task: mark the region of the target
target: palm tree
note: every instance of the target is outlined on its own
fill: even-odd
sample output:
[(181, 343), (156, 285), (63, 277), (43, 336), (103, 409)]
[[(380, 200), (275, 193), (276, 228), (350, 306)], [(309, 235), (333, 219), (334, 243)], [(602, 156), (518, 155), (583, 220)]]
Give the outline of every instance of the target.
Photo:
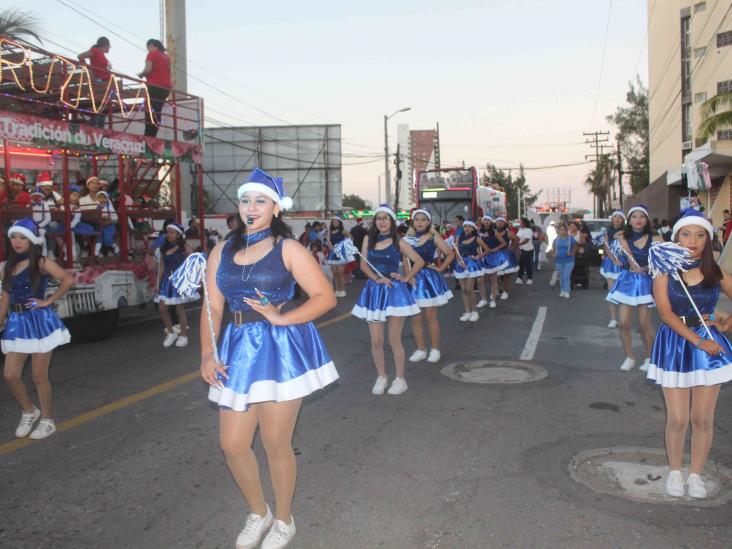
[(40, 19), (30, 12), (25, 12), (13, 9), (8, 9), (0, 12), (0, 37), (5, 37), (26, 43), (25, 37), (29, 37), (34, 39), (39, 42), (43, 42), (39, 35)]
[(698, 139), (706, 141), (716, 133), (719, 129), (728, 128), (732, 128), (732, 92), (727, 92), (715, 96), (703, 103), (700, 111), (702, 118), (697, 134)]

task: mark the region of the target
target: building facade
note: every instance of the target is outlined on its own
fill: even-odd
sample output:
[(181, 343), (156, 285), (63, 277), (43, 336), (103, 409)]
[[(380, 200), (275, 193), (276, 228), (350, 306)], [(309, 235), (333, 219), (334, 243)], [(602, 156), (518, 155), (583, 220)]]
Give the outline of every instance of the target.
[(434, 157), (434, 150), (436, 135), (436, 130), (410, 130), (409, 124), (397, 124), (397, 141), (399, 145), (401, 174), (402, 178), (400, 184), (398, 205), (400, 209), (412, 209), (416, 203), (415, 187), (416, 175), (419, 171), (435, 168)]
[(731, 206), (730, 177), (732, 170), (732, 128), (721, 128), (707, 139), (701, 139), (698, 130), (703, 121), (703, 104), (716, 95), (732, 91), (732, 0), (657, 0), (648, 2), (650, 181), (653, 188), (667, 186), (671, 200), (669, 216), (677, 214), (680, 208), (686, 207), (696, 193), (704, 205), (707, 213), (717, 225), (722, 223), (722, 211)]

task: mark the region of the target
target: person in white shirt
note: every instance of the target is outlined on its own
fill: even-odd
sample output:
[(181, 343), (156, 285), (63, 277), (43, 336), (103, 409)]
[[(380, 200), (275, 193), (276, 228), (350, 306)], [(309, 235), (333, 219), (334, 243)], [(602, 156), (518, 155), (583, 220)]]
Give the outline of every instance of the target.
[(48, 172), (42, 172), (36, 181), (37, 189), (43, 196), (43, 200), (49, 208), (55, 208), (61, 205), (63, 201), (63, 198), (60, 194), (53, 190), (53, 180)]
[(519, 270), (516, 282), (520, 285), (526, 278), (526, 284), (531, 285), (533, 276), (533, 257), (534, 255), (533, 234), (529, 220), (525, 218), (521, 218), (521, 228), (517, 231), (517, 236), (519, 240), (519, 247), (521, 254), (519, 261)]
[(90, 176), (86, 182), (87, 194), (82, 196), (79, 201), (80, 210), (97, 210), (99, 206), (99, 203), (97, 199), (97, 194), (100, 190), (100, 179), (95, 176)]

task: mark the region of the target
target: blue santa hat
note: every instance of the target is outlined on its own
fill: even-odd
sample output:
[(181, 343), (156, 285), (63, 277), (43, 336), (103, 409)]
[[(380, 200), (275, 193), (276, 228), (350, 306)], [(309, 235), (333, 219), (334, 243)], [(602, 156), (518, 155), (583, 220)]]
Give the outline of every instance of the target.
[(391, 217), (393, 221), (396, 221), (396, 215), (392, 208), (386, 203), (382, 203), (375, 209), (374, 213), (374, 217), (379, 213), (381, 212), (386, 213)]
[(34, 244), (41, 245), (43, 240), (39, 233), (38, 227), (34, 220), (30, 218), (21, 218), (14, 223), (8, 230), (8, 237), (12, 237), (13, 234), (18, 234), (25, 237)]
[(432, 218), (431, 214), (428, 210), (420, 208), (416, 208), (418, 209), (413, 210), (411, 214), (411, 219), (414, 220), (415, 216), (418, 214), (422, 214), (426, 216), (431, 223)]
[(468, 226), (470, 226), (477, 230), (477, 226), (475, 222), (471, 220), (465, 220), (463, 223), (463, 227)]
[(688, 208), (683, 211), (680, 218), (678, 220), (673, 226), (671, 239), (674, 240), (678, 231), (685, 226), (695, 225), (703, 227), (707, 232), (710, 238), (713, 238), (713, 227), (710, 221), (699, 211), (692, 208)]
[(184, 230), (183, 226), (177, 223), (173, 222), (174, 223), (170, 223), (166, 226), (166, 230), (173, 230), (177, 232), (181, 235), (184, 235)]
[(285, 196), (282, 178), (275, 178), (263, 170), (256, 167), (245, 183), (240, 186), (237, 192), (238, 199), (241, 200), (242, 196), (247, 192), (253, 191), (262, 193), (268, 196), (284, 210), (292, 208), (293, 202), (290, 197)]
[(610, 217), (618, 216), (622, 218), (624, 220), (626, 220), (626, 217), (624, 212), (620, 210), (615, 210), (617, 211), (613, 211)]
[(648, 207), (647, 206), (642, 204), (638, 204), (630, 208), (628, 211), (627, 217), (630, 218), (630, 217), (634, 212), (639, 211), (645, 215), (648, 219), (650, 219)]

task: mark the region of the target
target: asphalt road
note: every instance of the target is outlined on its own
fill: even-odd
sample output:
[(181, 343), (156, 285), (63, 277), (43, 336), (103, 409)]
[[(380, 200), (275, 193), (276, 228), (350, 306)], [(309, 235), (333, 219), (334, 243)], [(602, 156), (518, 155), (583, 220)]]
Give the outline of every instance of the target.
[[(306, 399), (295, 435), (300, 474), (293, 512), (298, 529), (293, 548), (681, 547), (729, 547), (732, 536), (732, 503), (717, 507), (671, 504), (643, 504), (596, 493), (570, 479), (567, 468), (572, 456), (583, 450), (621, 444), (663, 448), (664, 409), (661, 393), (638, 373), (617, 370), (623, 358), (616, 331), (607, 330), (607, 312), (597, 277), (588, 291), (574, 290), (572, 300), (560, 299), (548, 284), (549, 272), (541, 271), (534, 285), (517, 287), (510, 300), (483, 314), (477, 324), (456, 322), (462, 308), (458, 296), (440, 312), (443, 331), (443, 362), (437, 366), (424, 363), (408, 366), (409, 391), (398, 397), (370, 395), (375, 374), (370, 358), (367, 325), (356, 318), (339, 319), (355, 301), (355, 288), (327, 318), (336, 320), (321, 331), (342, 377), (336, 384)], [(64, 430), (46, 440), (30, 444), (12, 442), (19, 411), (4, 385), (0, 392), (0, 546), (16, 548), (231, 548), (248, 510), (229, 475), (217, 442), (217, 413), (206, 400), (206, 388), (195, 376), (198, 355), (197, 336), (187, 349), (162, 349), (162, 327), (149, 311), (131, 311), (113, 337), (103, 343), (70, 345), (56, 354), (52, 368), (57, 422)], [(441, 365), (468, 360), (519, 359), (540, 306), (548, 307), (533, 361), (549, 371), (546, 380), (520, 385), (480, 385), (451, 380), (440, 373)], [(712, 459), (732, 467), (732, 399), (727, 388), (720, 397)], [(415, 348), (408, 327), (404, 339), (408, 354)], [(262, 464), (265, 459), (258, 441), (255, 445)]]

